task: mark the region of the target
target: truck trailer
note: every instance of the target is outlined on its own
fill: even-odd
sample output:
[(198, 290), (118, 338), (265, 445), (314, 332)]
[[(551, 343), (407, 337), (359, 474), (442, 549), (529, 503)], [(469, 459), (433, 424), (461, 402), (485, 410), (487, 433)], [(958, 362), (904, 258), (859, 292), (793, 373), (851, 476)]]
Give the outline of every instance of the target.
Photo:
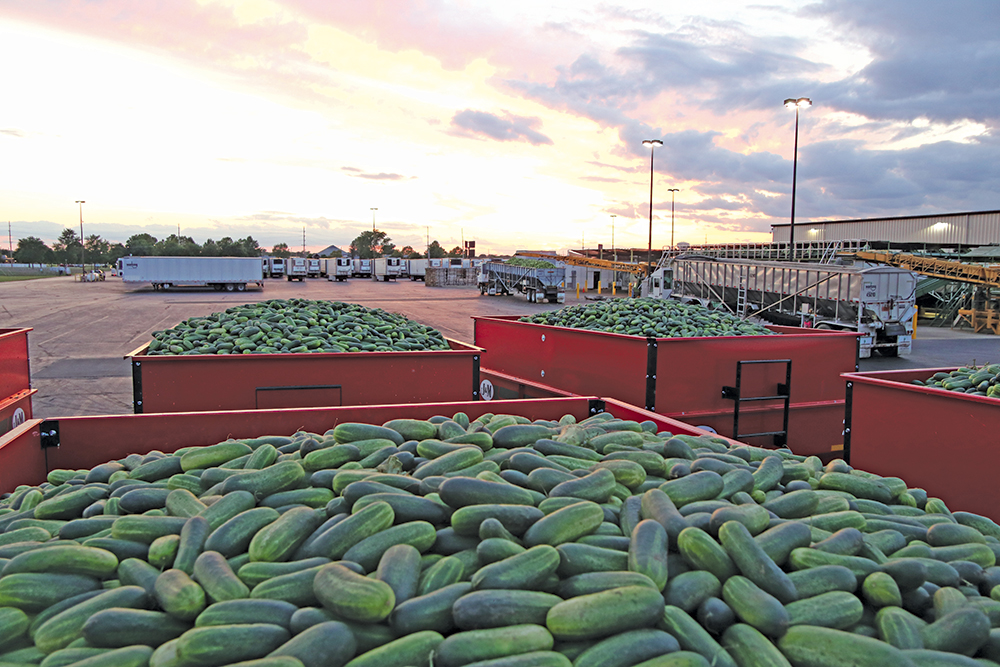
[(500, 262), (485, 262), (479, 266), (477, 277), (481, 295), (504, 295), (511, 294), (515, 291), (522, 293), (530, 303), (543, 299), (551, 303), (565, 303), (565, 268), (540, 269), (507, 264)]
[(286, 267), (286, 262), (285, 258), (265, 256), (262, 259), (264, 276), (268, 278), (279, 278), (285, 275)]
[(212, 287), (218, 291), (245, 291), (248, 285), (263, 286), (263, 267), (260, 257), (187, 257), (165, 256), (127, 256), (118, 260), (118, 270), (124, 283), (151, 283), (154, 291), (164, 290), (176, 287)]
[(308, 276), (308, 259), (299, 257), (292, 257), (287, 260), (287, 281), (297, 280), (301, 282)]
[(351, 277), (353, 272), (353, 263), (351, 258), (347, 257), (340, 257), (323, 260), (326, 264), (326, 276), (329, 281), (344, 281)]
[(373, 260), (373, 277), (376, 281), (380, 280), (387, 282), (390, 280), (396, 280), (403, 272), (402, 259), (397, 257), (386, 257), (382, 258), (377, 258)]
[(372, 259), (353, 258), (353, 262), (352, 277), (372, 277)]
[(908, 356), (911, 351), (917, 275), (911, 271), (889, 266), (820, 264), (712, 258), (682, 255), (657, 268), (645, 284), (644, 295), (675, 298), (683, 302), (722, 306), (741, 317), (753, 316), (777, 324), (833, 330), (861, 332), (859, 358), (869, 358), (875, 349), (885, 356)]

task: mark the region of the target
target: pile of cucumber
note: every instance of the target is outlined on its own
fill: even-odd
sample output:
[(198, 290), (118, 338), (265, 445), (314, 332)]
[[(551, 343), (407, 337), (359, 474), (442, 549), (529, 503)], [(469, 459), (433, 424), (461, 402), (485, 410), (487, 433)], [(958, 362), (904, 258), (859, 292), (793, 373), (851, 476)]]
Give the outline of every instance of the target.
[(741, 319), (725, 311), (712, 310), (695, 304), (688, 305), (669, 299), (637, 298), (619, 298), (571, 306), (554, 311), (540, 313), (520, 318), (522, 322), (656, 338), (687, 337), (746, 336), (769, 335), (773, 333), (764, 326)]
[(342, 423), (324, 433), (265, 436), (127, 457), (85, 470), (53, 470), (44, 484), (20, 487), (0, 502), (0, 664), (93, 667), (698, 667), (892, 667), (1000, 664), (1000, 526), (983, 516), (957, 511), (898, 478), (867, 474), (844, 463), (732, 443), (723, 439), (656, 432), (656, 426), (599, 413), (584, 420), (530, 421), (518, 415), (457, 415), (393, 420), (382, 425)]
[(350, 303), (293, 298), (272, 300), (232, 307), (221, 313), (187, 319), (171, 329), (154, 332), (147, 355), (256, 354), (329, 352), (366, 352), (446, 350), (450, 347), (441, 332), (398, 314)]
[(556, 267), (555, 265), (549, 261), (515, 256), (504, 262), (509, 265), (531, 268), (551, 269)]
[(1000, 364), (986, 364), (982, 366), (962, 367), (950, 372), (940, 371), (923, 381), (914, 379), (911, 384), (945, 389), (950, 391), (994, 398), (1000, 398)]

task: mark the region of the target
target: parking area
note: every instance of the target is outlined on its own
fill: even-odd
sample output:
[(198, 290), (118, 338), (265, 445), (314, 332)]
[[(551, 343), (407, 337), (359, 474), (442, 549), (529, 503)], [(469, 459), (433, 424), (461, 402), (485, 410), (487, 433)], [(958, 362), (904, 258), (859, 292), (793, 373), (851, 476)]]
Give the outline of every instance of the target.
[[(113, 276), (102, 282), (84, 283), (67, 276), (0, 284), (0, 328), (32, 327), (29, 337), (32, 384), (38, 391), (33, 400), (35, 417), (116, 414), (132, 413), (132, 384), (130, 367), (125, 355), (149, 341), (153, 331), (172, 327), (186, 318), (205, 315), (241, 304), (277, 298), (325, 299), (350, 302), (400, 313), (420, 323), (435, 327), (451, 339), (473, 343), (473, 316), (521, 315), (562, 308), (562, 304), (530, 303), (518, 296), (495, 297), (481, 296), (477, 287), (426, 287), (424, 283), (405, 280), (390, 282), (357, 279), (339, 283), (315, 279), (297, 283), (276, 279), (266, 280), (263, 291), (253, 288), (243, 293), (217, 292), (211, 289), (189, 289), (154, 292), (150, 286), (127, 286)], [(995, 337), (945, 329), (918, 328), (911, 357), (862, 359), (861, 370), (882, 370), (950, 366), (1000, 361), (1000, 342)], [(566, 293), (566, 306), (581, 302), (597, 295)]]

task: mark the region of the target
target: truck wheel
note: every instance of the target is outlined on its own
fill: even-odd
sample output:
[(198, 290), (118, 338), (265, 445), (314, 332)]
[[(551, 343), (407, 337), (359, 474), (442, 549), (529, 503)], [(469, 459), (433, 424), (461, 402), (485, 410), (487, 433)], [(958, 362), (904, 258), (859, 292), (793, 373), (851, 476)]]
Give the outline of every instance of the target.
[(225, 290), (229, 292), (231, 292), (235, 290), (235, 286), (232, 284), (226, 284), (225, 286)]
[(237, 284), (236, 287), (236, 291), (240, 292), (244, 292), (246, 289), (246, 284)]
[(164, 283), (163, 285), (162, 283), (161, 289), (165, 289), (164, 290), (170, 289), (171, 285), (170, 283)]

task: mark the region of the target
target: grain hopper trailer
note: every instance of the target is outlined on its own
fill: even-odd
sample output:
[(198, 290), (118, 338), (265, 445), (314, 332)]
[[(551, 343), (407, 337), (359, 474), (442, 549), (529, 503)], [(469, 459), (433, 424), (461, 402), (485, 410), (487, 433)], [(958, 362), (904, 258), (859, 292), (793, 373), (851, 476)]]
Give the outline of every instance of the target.
[(485, 262), (478, 269), (478, 285), (482, 295), (507, 295), (516, 291), (524, 295), (529, 302), (537, 302), (543, 299), (552, 303), (565, 303), (565, 268), (534, 268), (512, 265), (500, 262)]
[(669, 296), (683, 302), (724, 307), (742, 317), (755, 316), (777, 324), (835, 330), (861, 332), (859, 356), (867, 359), (875, 349), (885, 356), (908, 356), (911, 351), (917, 275), (909, 270), (888, 266), (818, 264), (708, 258), (701, 256), (680, 256), (659, 267), (645, 286), (650, 296)]

